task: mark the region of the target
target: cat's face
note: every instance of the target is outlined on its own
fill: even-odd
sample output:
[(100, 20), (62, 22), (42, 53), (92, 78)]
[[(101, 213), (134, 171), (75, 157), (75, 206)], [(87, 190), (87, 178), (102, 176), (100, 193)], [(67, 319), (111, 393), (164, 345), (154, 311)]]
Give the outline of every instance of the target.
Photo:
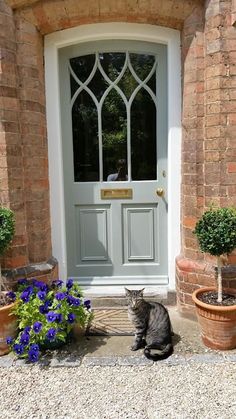
[(127, 296), (129, 306), (133, 309), (136, 309), (142, 301), (143, 299), (143, 294), (144, 288), (140, 290), (130, 290), (126, 288), (125, 287), (126, 298)]

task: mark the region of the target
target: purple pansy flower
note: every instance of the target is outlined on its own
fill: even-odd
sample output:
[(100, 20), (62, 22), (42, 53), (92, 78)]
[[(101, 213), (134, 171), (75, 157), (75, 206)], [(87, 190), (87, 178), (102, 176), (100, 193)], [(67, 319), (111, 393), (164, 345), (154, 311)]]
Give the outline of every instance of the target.
[(48, 301), (45, 301), (44, 305), (42, 305), (39, 307), (39, 311), (41, 314), (45, 314), (48, 313), (49, 309), (49, 305), (50, 306), (52, 302), (50, 300), (46, 300)]
[(24, 292), (27, 292), (31, 295), (32, 294), (34, 290), (32, 285), (30, 285), (24, 289)]
[(39, 312), (42, 314), (46, 314), (48, 311), (48, 307), (46, 305), (43, 305), (39, 306)]
[(74, 297), (70, 295), (67, 296), (67, 302), (70, 304), (68, 305), (73, 305), (74, 301)]
[(30, 293), (26, 291), (23, 291), (21, 295), (20, 296), (20, 297), (24, 303), (28, 303), (30, 299)]
[(57, 317), (57, 314), (55, 312), (51, 311), (47, 313), (46, 316), (48, 322), (50, 322), (50, 323), (55, 321)]
[(8, 291), (6, 295), (7, 297), (8, 298), (13, 301), (15, 301), (16, 297), (16, 295), (13, 291), (9, 291), (9, 293)]
[(46, 296), (46, 292), (41, 290), (37, 293), (38, 298), (42, 301), (45, 300)]
[(56, 322), (59, 323), (61, 323), (63, 321), (63, 317), (61, 313), (59, 313), (55, 316), (58, 316), (56, 318)]
[(55, 339), (56, 333), (56, 329), (54, 328), (50, 328), (47, 333), (46, 336), (47, 339), (51, 341)]
[(66, 286), (68, 290), (72, 288), (74, 283), (75, 282), (71, 279), (68, 279), (66, 283)]
[(24, 285), (28, 283), (29, 282), (25, 279), (22, 279), (18, 280), (18, 282), (19, 285)]
[(28, 334), (30, 332), (31, 328), (31, 326), (26, 326), (24, 329), (24, 333)]
[(13, 345), (13, 350), (16, 354), (21, 355), (23, 354), (24, 350), (24, 345), (20, 344), (17, 344), (17, 343)]
[(67, 319), (68, 323), (73, 323), (74, 322), (76, 317), (74, 313), (70, 313), (69, 312), (68, 317)]
[(35, 352), (39, 351), (39, 345), (34, 343), (35, 344), (31, 344), (30, 346), (30, 350), (35, 351)]
[(62, 286), (63, 282), (64, 281), (57, 279), (59, 280), (56, 280), (52, 282), (52, 286), (59, 288)]
[(30, 339), (30, 335), (27, 333), (22, 333), (21, 337), (20, 338), (20, 343), (26, 346), (27, 345), (29, 344)]
[(90, 309), (91, 305), (91, 301), (89, 300), (85, 300), (84, 302), (84, 306), (85, 305), (87, 309)]
[(37, 362), (39, 358), (39, 351), (35, 351), (31, 349), (28, 352), (28, 359), (32, 362)]
[(58, 292), (55, 294), (55, 298), (59, 301), (62, 301), (66, 296), (66, 294), (62, 292)]
[(43, 281), (34, 280), (33, 283), (33, 285), (39, 289), (39, 290), (44, 291), (46, 292), (48, 289), (47, 283), (46, 285)]
[(43, 283), (42, 281), (39, 281), (35, 279), (33, 281), (33, 285), (38, 288), (40, 289), (40, 288)]
[(74, 297), (73, 300), (73, 305), (75, 306), (79, 306), (80, 304), (80, 299)]
[(10, 336), (9, 335), (6, 339), (6, 343), (9, 345), (11, 345), (13, 342), (14, 341), (12, 337)]
[(34, 323), (33, 328), (34, 332), (37, 334), (41, 331), (42, 327), (42, 323), (38, 321)]
[(48, 285), (44, 283), (43, 282), (40, 288), (41, 291), (43, 291), (47, 292), (48, 290)]

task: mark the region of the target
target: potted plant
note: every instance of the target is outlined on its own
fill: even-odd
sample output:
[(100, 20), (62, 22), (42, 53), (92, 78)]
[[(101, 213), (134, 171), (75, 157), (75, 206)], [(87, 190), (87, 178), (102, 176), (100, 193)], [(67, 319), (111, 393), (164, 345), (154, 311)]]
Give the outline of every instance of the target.
[(20, 280), (18, 283), (18, 288), (16, 292), (16, 305), (14, 312), (17, 316), (19, 320), (19, 331), (18, 335), (15, 339), (8, 335), (7, 342), (14, 353), (21, 358), (25, 358), (31, 362), (36, 362), (39, 358), (40, 352), (46, 349), (55, 349), (67, 342), (75, 327), (78, 332), (78, 327), (84, 329), (89, 324), (92, 318), (92, 314), (89, 300), (84, 299), (82, 292), (78, 284), (69, 279), (63, 287), (63, 281), (57, 280), (49, 286), (43, 282), (34, 279), (30, 284), (28, 280)]
[(228, 207), (230, 208), (211, 208), (205, 212), (196, 224), (194, 232), (198, 239), (200, 250), (216, 257), (217, 263), (217, 287), (199, 288), (194, 292), (192, 297), (196, 307), (197, 315), (201, 330), (202, 339), (205, 345), (215, 349), (219, 349), (223, 350), (236, 348), (236, 296), (222, 291), (222, 257), (231, 253), (236, 247), (236, 208)]
[[(0, 265), (0, 355), (3, 355), (9, 352), (8, 344), (6, 346), (6, 337), (9, 333), (16, 334), (16, 317), (12, 315), (12, 310), (14, 306), (14, 293), (10, 292), (6, 292), (4, 281), (1, 272), (1, 262)], [(15, 229), (15, 225), (14, 214), (9, 208), (0, 207), (0, 256), (2, 256), (5, 251), (8, 247), (12, 240)]]

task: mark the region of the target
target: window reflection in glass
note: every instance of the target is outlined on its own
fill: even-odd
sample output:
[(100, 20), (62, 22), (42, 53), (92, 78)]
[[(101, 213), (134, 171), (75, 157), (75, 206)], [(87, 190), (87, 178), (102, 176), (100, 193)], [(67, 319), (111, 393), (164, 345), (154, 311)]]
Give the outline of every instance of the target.
[(117, 162), (119, 159), (123, 159), (127, 160), (127, 121), (126, 108), (123, 100), (116, 90), (112, 89), (106, 98), (103, 105), (102, 110), (102, 116), (103, 160), (103, 180), (106, 182), (108, 175), (112, 174), (117, 173)]
[(155, 58), (153, 55), (141, 54), (130, 53), (130, 61), (133, 68), (135, 72), (141, 81), (143, 81), (147, 78), (151, 71), (153, 67), (155, 62)]
[(130, 98), (135, 89), (138, 85), (138, 83), (133, 76), (129, 69), (126, 69), (126, 70), (123, 76), (119, 82), (118, 85), (125, 95), (127, 99), (131, 99)]
[(75, 182), (99, 181), (99, 169), (98, 124), (97, 111), (96, 106), (87, 92), (82, 91), (78, 96), (73, 106), (72, 111), (73, 141), (74, 169), (74, 178)]
[(95, 63), (95, 54), (89, 54), (91, 55), (86, 55), (73, 58), (70, 59), (70, 63), (71, 67), (75, 74), (82, 83), (84, 83), (87, 79), (90, 74), (91, 73)]
[(99, 101), (109, 86), (109, 85), (99, 70), (97, 69), (91, 81), (88, 85), (89, 89), (93, 92), (97, 99)]
[(117, 52), (116, 53), (110, 52), (108, 53), (99, 53), (99, 57), (101, 65), (104, 71), (111, 81), (115, 81), (121, 72), (124, 66), (126, 54)]
[(148, 92), (142, 88), (136, 96), (131, 109), (131, 172), (132, 180), (152, 180), (156, 179), (156, 109), (154, 103)]
[[(72, 58), (70, 60), (70, 65), (74, 73), (79, 80), (83, 83), (86, 81), (93, 69), (95, 62), (95, 57), (94, 53), (89, 55)], [(79, 85), (73, 76), (72, 78), (71, 76), (71, 98), (79, 87)]]

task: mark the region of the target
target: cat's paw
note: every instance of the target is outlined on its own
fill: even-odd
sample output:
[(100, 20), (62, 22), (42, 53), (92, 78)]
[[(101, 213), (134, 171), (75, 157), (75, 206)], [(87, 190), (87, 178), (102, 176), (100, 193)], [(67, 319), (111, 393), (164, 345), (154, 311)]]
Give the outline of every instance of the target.
[(132, 345), (130, 349), (132, 350), (130, 351), (135, 351), (139, 349), (139, 346), (135, 345)]
[(130, 349), (133, 351), (135, 351), (141, 348), (141, 344), (139, 343), (134, 343), (131, 347)]

